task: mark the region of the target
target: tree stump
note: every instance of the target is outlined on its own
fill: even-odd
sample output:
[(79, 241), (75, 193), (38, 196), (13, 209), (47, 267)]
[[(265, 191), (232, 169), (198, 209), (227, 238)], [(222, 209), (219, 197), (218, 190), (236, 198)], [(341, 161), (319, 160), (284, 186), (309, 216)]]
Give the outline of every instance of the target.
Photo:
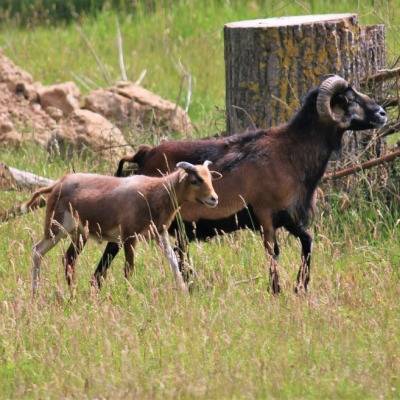
[[(248, 128), (266, 128), (287, 121), (299, 107), (303, 96), (314, 86), (318, 85), (325, 75), (334, 73), (340, 75), (358, 87), (361, 80), (367, 74), (371, 74), (385, 66), (385, 37), (383, 25), (359, 27), (357, 14), (328, 14), (324, 15), (296, 16), (235, 22), (224, 25), (224, 33), (226, 77), (227, 134), (244, 131)], [(344, 147), (351, 148), (358, 145), (353, 141)]]

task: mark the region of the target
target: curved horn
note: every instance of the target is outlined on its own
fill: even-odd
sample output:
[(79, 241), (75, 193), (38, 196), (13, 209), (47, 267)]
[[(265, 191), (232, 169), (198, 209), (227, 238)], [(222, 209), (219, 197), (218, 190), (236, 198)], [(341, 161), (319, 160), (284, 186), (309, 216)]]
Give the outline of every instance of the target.
[(209, 160), (205, 160), (207, 161), (204, 161), (203, 165), (206, 167), (207, 167), (212, 164), (213, 164), (213, 162)]
[(335, 94), (348, 88), (349, 86), (348, 82), (344, 79), (339, 76), (335, 75), (326, 79), (321, 83), (319, 88), (319, 92), (316, 103), (317, 112), (322, 120), (333, 121), (338, 123), (342, 122), (340, 118), (333, 113), (330, 104), (332, 98)]
[(176, 165), (177, 168), (181, 168), (185, 170), (186, 171), (195, 171), (195, 166), (192, 164), (188, 162), (178, 162)]

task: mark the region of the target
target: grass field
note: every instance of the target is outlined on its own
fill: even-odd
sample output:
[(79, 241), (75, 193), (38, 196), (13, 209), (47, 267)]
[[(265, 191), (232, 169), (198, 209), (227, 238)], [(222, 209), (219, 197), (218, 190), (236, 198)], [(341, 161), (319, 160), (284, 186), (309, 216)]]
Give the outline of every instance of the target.
[[(191, 252), (198, 277), (196, 291), (188, 298), (175, 291), (169, 267), (154, 244), (143, 243), (138, 246), (135, 274), (129, 283), (123, 279), (123, 256), (116, 259), (99, 296), (90, 295), (89, 280), (104, 246), (90, 242), (78, 262), (78, 286), (76, 299), (70, 300), (64, 279), (61, 257), (69, 243), (65, 241), (48, 254), (43, 263), (43, 286), (37, 302), (31, 302), (30, 281), (31, 246), (42, 234), (43, 210), (0, 226), (0, 398), (348, 398), (353, 399), (400, 398), (400, 209), (398, 205), (386, 206), (379, 191), (372, 187), (368, 200), (362, 195), (363, 179), (347, 205), (339, 192), (327, 190), (327, 204), (322, 205), (313, 226), (315, 240), (311, 289), (306, 297), (295, 296), (292, 290), (300, 260), (299, 244), (282, 232), (279, 237), (282, 249), (280, 262), (284, 293), (277, 298), (270, 294), (264, 254), (260, 238), (251, 232), (242, 232), (205, 243), (192, 243)], [(135, 80), (143, 69), (148, 69), (144, 85), (175, 101), (178, 96), (181, 74), (176, 65), (179, 59), (194, 78), (194, 90), (190, 113), (202, 136), (223, 128), (224, 83), (222, 25), (231, 20), (278, 15), (346, 11), (358, 11), (364, 23), (383, 21), (388, 27), (389, 55), (393, 58), (399, 43), (400, 1), (368, 2), (338, 1), (333, 8), (328, 1), (281, 2), (191, 1), (178, 1), (167, 9), (158, 6), (151, 15), (119, 16), (123, 36), (129, 77)], [(0, 28), (0, 46), (18, 64), (46, 83), (83, 77), (94, 86), (107, 86), (74, 24), (54, 26), (41, 25), (28, 29), (15, 26), (12, 21)], [(0, 149), (0, 161), (55, 179), (70, 169), (111, 173), (116, 167), (95, 157), (65, 159), (49, 156), (37, 146), (25, 146), (18, 150)], [(103, 11), (97, 18), (81, 17), (82, 28), (109, 71), (112, 80), (119, 79), (115, 39), (115, 13)], [(0, 194), (0, 210), (26, 198), (28, 194), (9, 191)]]

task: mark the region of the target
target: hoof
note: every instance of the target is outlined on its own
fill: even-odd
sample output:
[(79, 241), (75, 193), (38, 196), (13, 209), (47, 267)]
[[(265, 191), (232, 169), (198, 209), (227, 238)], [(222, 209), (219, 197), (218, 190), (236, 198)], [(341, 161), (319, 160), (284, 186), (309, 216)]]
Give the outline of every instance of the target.
[(272, 293), (273, 295), (277, 295), (280, 294), (281, 290), (280, 284), (277, 282), (273, 281), (272, 283), (271, 290), (272, 288)]
[(302, 284), (297, 284), (294, 288), (294, 293), (298, 295), (305, 295), (307, 292), (307, 288)]

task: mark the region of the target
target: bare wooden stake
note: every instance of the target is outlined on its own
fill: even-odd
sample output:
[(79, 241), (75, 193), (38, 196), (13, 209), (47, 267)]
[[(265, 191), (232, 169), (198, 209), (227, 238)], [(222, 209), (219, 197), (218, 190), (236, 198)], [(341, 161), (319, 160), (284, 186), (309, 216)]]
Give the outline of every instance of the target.
[(168, 232), (164, 230), (160, 237), (160, 244), (170, 264), (178, 289), (185, 293), (188, 293), (188, 288), (182, 276), (181, 272), (179, 268), (179, 264), (175, 253), (172, 248), (169, 241)]

